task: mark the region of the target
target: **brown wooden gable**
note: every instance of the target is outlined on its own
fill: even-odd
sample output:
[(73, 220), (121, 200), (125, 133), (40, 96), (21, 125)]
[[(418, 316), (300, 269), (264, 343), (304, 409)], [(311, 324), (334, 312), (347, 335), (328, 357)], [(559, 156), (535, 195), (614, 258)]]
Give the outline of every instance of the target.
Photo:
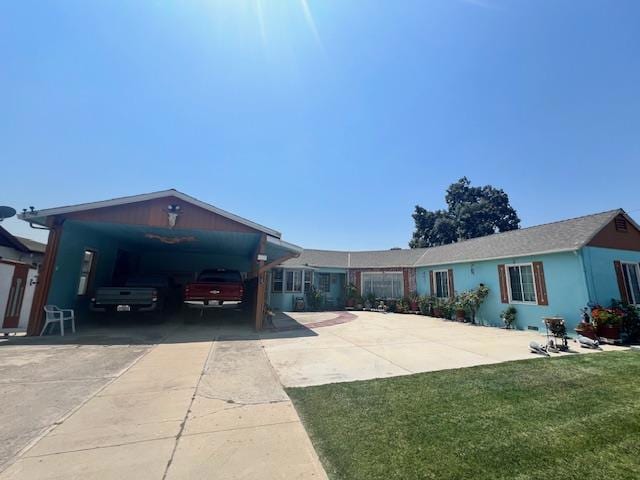
[(79, 221), (104, 222), (121, 224), (140, 225), (163, 228), (169, 228), (167, 209), (169, 205), (179, 205), (181, 209), (175, 225), (174, 229), (198, 229), (216, 231), (224, 231), (246, 233), (261, 233), (253, 228), (197, 206), (175, 197), (167, 197), (132, 203), (128, 204), (69, 213), (63, 216), (67, 219)]
[(588, 244), (588, 246), (600, 247), (625, 250), (640, 251), (640, 232), (624, 215), (620, 214), (595, 235), (593, 239)]

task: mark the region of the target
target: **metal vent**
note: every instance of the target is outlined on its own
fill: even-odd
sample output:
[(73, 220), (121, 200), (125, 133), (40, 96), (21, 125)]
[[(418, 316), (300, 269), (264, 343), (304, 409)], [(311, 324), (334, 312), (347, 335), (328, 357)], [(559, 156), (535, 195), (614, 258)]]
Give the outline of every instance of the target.
[(616, 217), (614, 221), (615, 227), (616, 230), (625, 232), (629, 229), (628, 228), (626, 219), (620, 216)]

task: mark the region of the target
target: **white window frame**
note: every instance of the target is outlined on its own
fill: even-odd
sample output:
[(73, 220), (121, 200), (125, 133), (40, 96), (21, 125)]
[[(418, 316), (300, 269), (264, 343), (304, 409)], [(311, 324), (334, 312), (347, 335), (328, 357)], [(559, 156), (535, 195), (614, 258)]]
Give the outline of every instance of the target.
[(399, 296), (394, 295), (397, 292), (393, 292), (393, 282), (392, 285), (392, 297), (389, 299), (398, 299), (402, 298), (405, 294), (404, 289), (404, 276), (402, 271), (369, 271), (365, 272), (361, 272), (361, 295), (365, 297), (364, 287), (365, 289), (365, 282), (364, 277), (368, 275), (400, 275), (400, 287), (401, 291)]
[[(307, 293), (305, 287), (308, 283), (311, 287), (313, 284), (313, 278), (314, 272), (310, 269), (294, 269), (277, 268), (273, 269), (271, 291), (271, 293)], [(288, 272), (293, 272), (294, 278), (294, 285), (296, 272), (300, 275), (301, 283), (301, 290), (287, 290), (287, 276)], [(281, 289), (275, 289), (275, 271), (278, 270), (282, 271), (282, 285)], [(306, 279), (308, 275), (309, 280)]]
[(636, 272), (636, 277), (640, 282), (640, 266), (638, 263), (621, 261), (620, 263), (622, 268), (623, 280), (625, 283), (624, 287), (628, 290), (627, 293), (628, 300), (630, 305), (640, 306), (640, 298), (635, 298), (634, 292), (629, 288), (627, 288), (627, 282), (631, 288), (631, 282), (627, 278), (626, 267), (634, 267)]
[[(527, 263), (523, 263), (509, 264), (505, 265), (506, 272), (505, 273), (508, 292), (509, 300), (509, 304), (532, 305), (538, 305), (538, 296), (537, 287), (535, 279), (535, 272), (532, 261)], [(530, 301), (521, 301), (513, 300), (512, 292), (511, 287), (510, 274), (509, 269), (516, 267), (522, 267), (527, 266), (531, 268), (533, 283), (534, 300)], [(519, 271), (520, 277), (521, 289), (523, 284), (522, 279), (521, 269)], [(522, 290), (522, 296), (524, 299), (524, 290)]]
[[(448, 269), (443, 269), (439, 270), (434, 270), (433, 272), (434, 290), (435, 288), (434, 295), (435, 298), (444, 299), (452, 297), (451, 284), (449, 273)], [(437, 295), (438, 289), (438, 283), (437, 279), (438, 273), (444, 274), (447, 282), (447, 291), (448, 295), (440, 297)]]
[[(304, 293), (306, 293), (310, 292), (313, 287), (314, 276), (314, 272), (313, 270), (305, 269), (302, 274), (302, 288)], [(308, 284), (309, 288), (307, 290), (307, 286)]]
[[(284, 269), (284, 278), (283, 289), (284, 293), (303, 293), (303, 284), (304, 286), (303, 277), (304, 271), (300, 269)], [(292, 285), (293, 289), (289, 290), (287, 287), (287, 277), (290, 272), (293, 275), (292, 280)], [(295, 289), (296, 281), (296, 274), (300, 275), (299, 276), (299, 281), (300, 289)]]
[[(271, 292), (274, 293), (282, 293), (284, 289), (285, 281), (285, 274), (284, 269), (280, 268), (276, 268), (278, 269), (274, 269), (271, 278), (272, 285), (271, 286)], [(276, 280), (275, 276), (277, 271), (278, 271), (282, 272), (282, 276), (281, 280), (277, 282), (281, 284), (281, 288), (279, 290), (274, 287), (276, 287)]]

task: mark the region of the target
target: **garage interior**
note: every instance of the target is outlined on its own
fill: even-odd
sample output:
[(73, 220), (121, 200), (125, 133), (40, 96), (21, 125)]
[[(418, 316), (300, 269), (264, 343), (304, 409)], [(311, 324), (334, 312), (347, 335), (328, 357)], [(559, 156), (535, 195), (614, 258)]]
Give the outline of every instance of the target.
[(50, 304), (74, 309), (79, 327), (95, 319), (100, 313), (90, 311), (90, 301), (97, 288), (105, 286), (122, 286), (130, 277), (161, 276), (169, 279), (174, 306), (186, 315), (188, 310), (182, 303), (182, 292), (187, 283), (195, 280), (200, 272), (207, 269), (239, 270), (244, 280), (245, 294), (240, 317), (257, 329), (262, 329), (265, 317), (265, 284), (267, 271), (289, 258), (299, 255), (301, 248), (283, 241), (279, 232), (224, 211), (174, 190), (22, 214), (21, 218), (33, 224), (50, 228), (48, 247), (38, 282), (28, 328), (29, 335), (39, 335), (43, 324), (43, 307)]

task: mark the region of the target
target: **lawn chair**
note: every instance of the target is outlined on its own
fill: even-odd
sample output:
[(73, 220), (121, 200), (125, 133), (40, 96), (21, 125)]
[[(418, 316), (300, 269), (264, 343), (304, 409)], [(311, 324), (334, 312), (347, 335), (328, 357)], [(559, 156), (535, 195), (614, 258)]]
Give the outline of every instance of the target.
[(40, 337), (44, 334), (48, 325), (52, 324), (59, 323), (60, 327), (61, 336), (64, 336), (64, 321), (70, 321), (71, 323), (72, 332), (75, 333), (75, 320), (74, 311), (71, 309), (61, 309), (54, 305), (44, 305), (45, 317), (45, 323), (41, 332)]

